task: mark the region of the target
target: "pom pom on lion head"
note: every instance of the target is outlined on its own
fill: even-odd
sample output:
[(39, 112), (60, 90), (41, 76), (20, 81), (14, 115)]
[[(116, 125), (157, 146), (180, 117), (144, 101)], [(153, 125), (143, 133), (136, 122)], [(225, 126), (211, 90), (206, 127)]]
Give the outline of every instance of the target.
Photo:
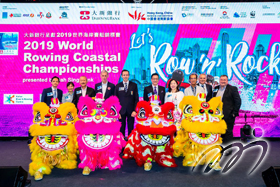
[(121, 107), (119, 100), (116, 96), (112, 96), (110, 97), (106, 100), (104, 102), (99, 99), (96, 99), (95, 101), (91, 98), (87, 96), (83, 97), (80, 97), (78, 104), (79, 114), (78, 113), (80, 120), (75, 123), (76, 130), (77, 130), (79, 134), (115, 134), (119, 132), (121, 124), (118, 120), (119, 114)]
[(223, 104), (220, 97), (215, 97), (210, 100), (211, 101), (206, 102), (206, 94), (202, 93), (201, 93), (196, 96), (185, 96), (182, 101), (181, 101), (179, 106), (181, 110), (182, 110), (185, 117), (182, 121), (182, 127), (185, 131), (195, 133), (204, 133), (223, 134), (226, 132), (226, 128), (227, 128), (225, 121), (221, 118), (223, 118), (222, 108), (223, 110)]
[(33, 106), (33, 116), (34, 114), (33, 122), (34, 124), (30, 126), (30, 130), (29, 130), (32, 136), (39, 136), (59, 134), (64, 135), (71, 135), (76, 134), (76, 129), (75, 131), (74, 123), (78, 120), (77, 115), (77, 110), (74, 104), (72, 103), (66, 103), (60, 104), (57, 98), (56, 99), (52, 99), (51, 107), (49, 107), (43, 102), (35, 103)]

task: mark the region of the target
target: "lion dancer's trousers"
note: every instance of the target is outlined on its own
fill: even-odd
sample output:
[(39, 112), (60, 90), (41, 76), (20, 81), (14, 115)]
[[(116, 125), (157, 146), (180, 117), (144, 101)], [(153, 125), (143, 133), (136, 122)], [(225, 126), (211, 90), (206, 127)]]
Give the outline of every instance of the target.
[(114, 139), (110, 145), (105, 148), (101, 149), (93, 149), (87, 146), (82, 140), (82, 135), (78, 135), (78, 139), (80, 154), (80, 158), (81, 162), (78, 167), (83, 169), (83, 168), (87, 166), (88, 167), (93, 171), (97, 168), (113, 170), (121, 168), (122, 162), (122, 160), (119, 155), (120, 154), (123, 147), (125, 146), (126, 142), (125, 142), (122, 134), (118, 132), (118, 135), (113, 135)]
[(138, 166), (143, 166), (146, 162), (150, 161), (154, 161), (160, 165), (160, 166), (167, 167), (177, 167), (177, 166), (174, 159), (173, 158), (173, 150), (171, 144), (172, 140), (174, 143), (173, 136), (172, 138), (169, 142), (164, 145), (160, 146), (156, 146), (148, 144), (141, 139), (138, 132), (134, 129), (133, 131), (128, 139), (129, 139), (124, 151), (124, 156), (122, 157), (126, 159), (130, 158), (134, 158), (135, 159)]
[[(34, 172), (39, 171), (43, 174), (50, 174), (53, 167), (55, 167), (63, 169), (75, 169), (77, 165), (77, 161), (76, 150), (73, 146), (69, 146), (65, 149), (53, 151), (47, 151), (38, 146), (36, 142), (36, 137), (34, 137), (30, 146), (32, 151), (31, 158), (32, 161), (29, 166), (29, 172), (32, 177), (36, 173)], [(74, 140), (74, 139), (70, 137), (68, 142), (73, 142), (69, 145), (75, 145)]]

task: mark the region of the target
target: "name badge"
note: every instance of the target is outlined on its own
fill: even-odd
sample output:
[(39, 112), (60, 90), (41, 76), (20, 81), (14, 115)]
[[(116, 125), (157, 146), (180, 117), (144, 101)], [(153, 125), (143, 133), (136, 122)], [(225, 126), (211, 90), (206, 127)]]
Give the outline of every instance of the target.
[(219, 89), (214, 89), (213, 92), (217, 92), (218, 90)]
[(119, 91), (124, 91), (124, 87), (119, 87)]
[(98, 86), (97, 89), (98, 90), (102, 89), (102, 86)]
[(150, 93), (149, 92), (148, 97), (152, 96), (152, 93)]
[(70, 96), (66, 96), (65, 99), (68, 100), (70, 99)]
[(49, 92), (48, 94), (47, 92), (47, 96), (53, 96), (53, 92)]
[(131, 95), (133, 95), (133, 91), (131, 91)]
[(172, 95), (173, 94), (169, 94), (168, 96), (167, 94), (167, 98), (171, 97)]
[(82, 92), (82, 90), (78, 90), (80, 91), (76, 91), (76, 94), (81, 94)]

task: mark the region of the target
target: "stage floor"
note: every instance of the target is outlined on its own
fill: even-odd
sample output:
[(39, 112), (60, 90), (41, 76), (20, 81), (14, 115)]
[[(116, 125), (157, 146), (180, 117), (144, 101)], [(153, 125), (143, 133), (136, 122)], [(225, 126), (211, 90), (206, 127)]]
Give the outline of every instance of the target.
[[(212, 186), (217, 187), (231, 186), (246, 187), (266, 187), (260, 174), (265, 170), (271, 166), (280, 166), (280, 140), (269, 141), (269, 150), (265, 159), (252, 175), (248, 175), (249, 171), (254, 165), (258, 159), (262, 149), (256, 147), (245, 151), (236, 165), (227, 173), (212, 171), (208, 174), (203, 174), (203, 168), (196, 168), (193, 173), (190, 168), (182, 166), (182, 158), (176, 158), (177, 168), (163, 168), (154, 163), (151, 172), (145, 172), (142, 167), (137, 166), (134, 160), (124, 160), (123, 167), (120, 169), (112, 171), (99, 169), (87, 176), (82, 176), (82, 169), (67, 170), (63, 170), (55, 168), (50, 175), (45, 175), (43, 181), (34, 181), (33, 177), (29, 176), (32, 181), (32, 186), (48, 187), (52, 186), (67, 187), (95, 186), (99, 187), (109, 187), (107, 186), (117, 187), (121, 186), (128, 187), (145, 187), (149, 186), (154, 187), (160, 186), (185, 187), (197, 186), (208, 187)], [(22, 166), (27, 172), (30, 161), (30, 155), (28, 146), (26, 141), (0, 141), (0, 166)], [(231, 156), (222, 158), (221, 166), (224, 166)]]

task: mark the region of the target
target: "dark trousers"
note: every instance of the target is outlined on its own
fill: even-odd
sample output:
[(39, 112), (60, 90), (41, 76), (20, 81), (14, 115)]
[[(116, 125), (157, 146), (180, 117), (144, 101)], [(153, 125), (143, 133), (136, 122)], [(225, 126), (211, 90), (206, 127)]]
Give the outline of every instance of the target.
[(227, 128), (226, 133), (221, 135), (223, 142), (224, 145), (226, 145), (232, 141), (233, 139), (233, 130), (235, 119), (235, 117), (231, 116), (227, 116), (229, 117), (225, 117), (224, 119), (227, 125)]
[(125, 137), (125, 133), (126, 125), (127, 123), (128, 129), (128, 137), (134, 128), (134, 117), (131, 117), (131, 113), (127, 112), (125, 114), (121, 114), (121, 119), (120, 121), (122, 122), (122, 126), (121, 126), (120, 130), (124, 137)]

